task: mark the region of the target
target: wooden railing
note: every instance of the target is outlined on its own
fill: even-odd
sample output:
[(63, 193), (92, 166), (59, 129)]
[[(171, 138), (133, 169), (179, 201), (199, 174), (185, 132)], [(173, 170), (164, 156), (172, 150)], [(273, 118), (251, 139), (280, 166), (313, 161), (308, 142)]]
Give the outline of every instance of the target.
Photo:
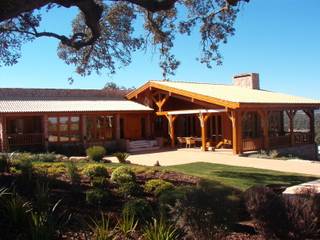
[(294, 144), (297, 145), (309, 144), (313, 142), (312, 135), (308, 132), (295, 132), (294, 135)]
[(270, 148), (285, 147), (287, 147), (291, 145), (291, 139), (290, 135), (286, 135), (282, 136), (278, 136), (270, 137), (269, 142)]
[(242, 150), (245, 151), (253, 151), (258, 150), (263, 148), (263, 138), (249, 138), (247, 139), (243, 139), (242, 144)]
[(7, 135), (8, 141), (9, 146), (20, 146), (27, 145), (25, 146), (36, 145), (41, 145), (43, 142), (43, 137), (42, 133), (31, 133), (29, 134), (9, 134)]

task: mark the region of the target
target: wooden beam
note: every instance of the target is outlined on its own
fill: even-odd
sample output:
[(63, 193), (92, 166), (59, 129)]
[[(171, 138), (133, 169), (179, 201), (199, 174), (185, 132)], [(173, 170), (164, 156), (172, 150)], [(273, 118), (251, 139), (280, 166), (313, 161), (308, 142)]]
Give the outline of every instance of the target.
[(315, 141), (315, 119), (314, 110), (312, 109), (313, 110), (307, 109), (309, 110), (303, 110), (305, 113), (309, 118), (309, 125), (310, 139), (310, 143), (314, 143)]
[(198, 117), (200, 121), (201, 132), (202, 146), (202, 151), (207, 151), (206, 143), (207, 137), (207, 120), (209, 119), (209, 115), (201, 113), (200, 113)]
[(260, 115), (262, 127), (263, 129), (264, 147), (265, 150), (269, 150), (270, 149), (269, 134), (269, 111), (263, 110), (259, 110), (258, 113)]
[(232, 123), (232, 140), (233, 154), (241, 154), (242, 152), (242, 113), (238, 111), (234, 110), (228, 110), (227, 114)]
[(286, 110), (287, 116), (288, 114), (289, 122), (290, 134), (291, 142), (291, 146), (294, 146), (294, 117), (297, 111), (298, 110), (294, 110), (290, 109), (292, 110)]
[(175, 145), (175, 136), (174, 123), (177, 117), (178, 116), (172, 115), (166, 115), (166, 116), (168, 120), (170, 140), (171, 140), (171, 147), (173, 147), (174, 149)]
[(160, 112), (162, 112), (163, 105), (164, 105), (169, 98), (169, 96), (167, 93), (164, 98), (163, 96), (162, 98), (161, 93), (157, 93), (158, 97), (158, 99), (155, 98), (155, 94), (151, 95), (151, 98), (156, 105), (157, 105), (159, 113)]

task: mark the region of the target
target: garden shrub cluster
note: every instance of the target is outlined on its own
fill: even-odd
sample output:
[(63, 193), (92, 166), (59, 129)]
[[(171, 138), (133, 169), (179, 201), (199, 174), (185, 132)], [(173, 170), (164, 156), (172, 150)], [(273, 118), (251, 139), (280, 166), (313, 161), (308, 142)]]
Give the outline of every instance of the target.
[(118, 159), (119, 163), (129, 163), (131, 162), (127, 161), (127, 159), (130, 155), (128, 153), (124, 152), (119, 152), (112, 154)]
[(91, 178), (99, 177), (103, 177), (105, 178), (109, 177), (108, 168), (102, 165), (98, 164), (89, 164), (82, 170), (83, 174), (84, 174)]
[(102, 160), (105, 155), (106, 155), (106, 151), (104, 147), (100, 146), (91, 146), (93, 147), (89, 147), (86, 151), (86, 153), (90, 160), (97, 162), (103, 161)]
[(294, 240), (305, 239), (319, 239), (320, 235), (320, 194), (312, 191), (309, 191), (293, 196), (278, 195), (271, 189), (267, 187), (252, 187), (246, 191), (245, 195), (246, 205), (249, 213), (256, 223), (256, 227), (261, 234), (267, 239), (290, 239)]
[(97, 188), (93, 188), (93, 189), (86, 191), (86, 200), (89, 204), (97, 206), (102, 206), (107, 205), (111, 198), (111, 196), (110, 192), (105, 189)]
[(111, 176), (111, 180), (119, 184), (123, 184), (124, 183), (136, 181), (136, 177), (135, 174), (131, 168), (124, 166), (122, 166), (117, 168), (112, 172)]
[(117, 168), (112, 172), (111, 176), (111, 180), (116, 183), (118, 184), (118, 193), (126, 197), (131, 196), (139, 196), (142, 192), (142, 190), (140, 186), (136, 181), (136, 176), (134, 172), (131, 168), (123, 166)]
[(151, 219), (153, 215), (153, 213), (151, 205), (146, 200), (142, 199), (135, 199), (127, 202), (124, 206), (122, 212), (125, 215), (129, 215), (133, 216), (138, 219), (142, 222), (145, 222)]
[(151, 193), (157, 196), (158, 196), (165, 191), (172, 190), (174, 187), (175, 186), (171, 183), (167, 181), (160, 179), (154, 179), (147, 181), (145, 184), (144, 189), (147, 193)]

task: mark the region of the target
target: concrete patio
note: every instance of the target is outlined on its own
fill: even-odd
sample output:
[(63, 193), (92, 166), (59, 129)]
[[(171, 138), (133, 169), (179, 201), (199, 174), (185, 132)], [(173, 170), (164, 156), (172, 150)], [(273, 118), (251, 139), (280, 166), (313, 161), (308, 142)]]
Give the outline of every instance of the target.
[[(320, 161), (312, 161), (295, 159), (285, 160), (266, 159), (258, 158), (240, 157), (232, 154), (232, 151), (227, 149), (219, 149), (214, 152), (204, 152), (199, 149), (184, 149), (173, 150), (169, 149), (155, 152), (150, 152), (131, 155), (128, 159), (131, 163), (149, 166), (153, 166), (158, 161), (161, 166), (166, 166), (184, 164), (199, 162), (205, 162), (228, 165), (232, 166), (249, 167), (270, 170), (306, 174), (320, 176)], [(114, 162), (118, 162), (115, 157), (108, 157), (108, 159)]]

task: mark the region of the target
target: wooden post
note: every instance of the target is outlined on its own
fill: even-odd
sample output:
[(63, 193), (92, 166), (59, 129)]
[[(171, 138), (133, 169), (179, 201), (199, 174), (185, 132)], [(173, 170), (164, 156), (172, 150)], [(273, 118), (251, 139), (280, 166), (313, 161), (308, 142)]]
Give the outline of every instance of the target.
[(50, 150), (49, 149), (48, 140), (49, 135), (48, 137), (48, 115), (46, 114), (44, 114), (42, 118), (43, 135), (43, 142), (45, 150), (46, 151)]
[(82, 143), (85, 149), (87, 148), (87, 119), (86, 115), (82, 115), (81, 118), (82, 121), (80, 125), (81, 127), (81, 133), (82, 139)]
[(2, 151), (4, 152), (8, 152), (9, 150), (8, 142), (6, 121), (6, 117), (3, 116), (2, 119)]
[(120, 139), (120, 114), (118, 113), (116, 114), (115, 115), (115, 139), (118, 140)]
[(242, 152), (242, 124), (241, 113), (235, 110), (229, 110), (231, 111), (227, 111), (229, 119), (231, 120), (232, 124), (232, 141), (233, 153), (234, 155), (243, 153)]
[(202, 146), (202, 151), (207, 151), (206, 143), (207, 137), (207, 124), (206, 124), (209, 117), (209, 115), (206, 115), (202, 113), (200, 113), (198, 117), (200, 121), (201, 132)]
[(264, 144), (264, 148), (265, 150), (269, 150), (270, 149), (269, 136), (269, 112), (267, 111), (260, 110), (258, 112), (261, 118), (261, 120), (263, 131)]
[(294, 138), (294, 117), (296, 113), (296, 110), (287, 110), (286, 112), (288, 116), (289, 120), (290, 135), (291, 139), (291, 146), (294, 146), (295, 141)]
[(166, 116), (168, 120), (170, 140), (171, 140), (171, 147), (173, 147), (174, 149), (175, 145), (175, 138), (174, 123), (176, 119), (177, 116), (171, 115), (166, 115)]
[(310, 136), (309, 143), (314, 143), (315, 141), (315, 122), (314, 109), (310, 109), (312, 110), (304, 110), (305, 114), (309, 117), (309, 130)]

